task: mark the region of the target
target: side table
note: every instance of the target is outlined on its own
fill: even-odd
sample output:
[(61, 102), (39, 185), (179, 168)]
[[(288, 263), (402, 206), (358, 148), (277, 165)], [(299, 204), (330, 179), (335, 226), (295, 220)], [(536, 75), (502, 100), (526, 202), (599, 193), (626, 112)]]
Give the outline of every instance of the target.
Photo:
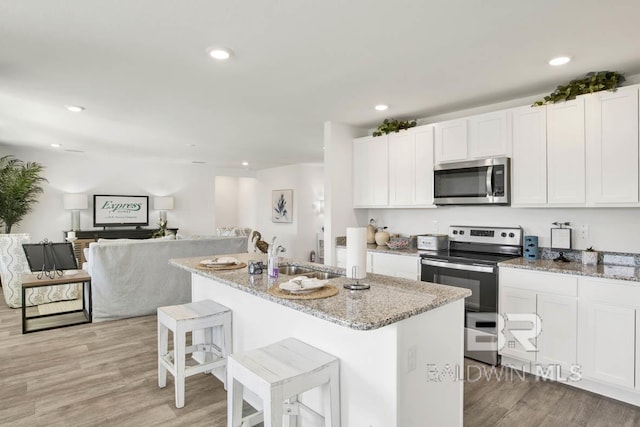
[[(63, 275), (58, 277), (52, 278), (43, 277), (42, 279), (37, 279), (37, 274), (26, 274), (22, 276), (22, 334), (56, 328), (93, 322), (92, 321), (91, 276), (83, 270), (78, 270), (77, 274), (71, 275)], [(37, 307), (26, 307), (26, 290), (30, 288), (64, 285), (75, 283), (82, 283), (82, 309), (50, 314), (39, 314)]]

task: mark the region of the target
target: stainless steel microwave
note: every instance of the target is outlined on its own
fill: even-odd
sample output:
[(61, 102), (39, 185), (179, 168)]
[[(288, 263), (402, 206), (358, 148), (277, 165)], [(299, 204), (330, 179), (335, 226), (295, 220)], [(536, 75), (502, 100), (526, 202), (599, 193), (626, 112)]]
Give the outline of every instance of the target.
[(487, 204), (510, 205), (510, 159), (506, 157), (500, 157), (471, 161), (442, 164), (434, 166), (434, 201), (436, 205), (462, 205), (467, 204), (476, 205)]

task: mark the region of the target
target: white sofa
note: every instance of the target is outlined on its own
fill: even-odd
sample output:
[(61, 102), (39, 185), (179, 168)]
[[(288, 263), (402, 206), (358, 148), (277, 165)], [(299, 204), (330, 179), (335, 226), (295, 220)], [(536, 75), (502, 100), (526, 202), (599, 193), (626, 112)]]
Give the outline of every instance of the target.
[(158, 307), (162, 306), (186, 303), (191, 301), (190, 273), (168, 264), (170, 259), (247, 252), (247, 237), (213, 237), (207, 238), (170, 240), (160, 239), (138, 240), (121, 239), (91, 243), (87, 252), (87, 262), (85, 268), (92, 278), (93, 321), (101, 321), (155, 314)]

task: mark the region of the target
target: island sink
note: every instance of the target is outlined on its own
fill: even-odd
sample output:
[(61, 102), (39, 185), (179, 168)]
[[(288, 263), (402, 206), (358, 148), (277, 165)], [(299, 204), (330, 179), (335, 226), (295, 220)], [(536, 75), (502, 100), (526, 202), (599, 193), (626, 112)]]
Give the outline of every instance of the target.
[(279, 268), (279, 273), (284, 275), (295, 276), (303, 275), (312, 278), (316, 278), (322, 280), (334, 278), (342, 276), (335, 273), (318, 270), (311, 269), (306, 267), (302, 267), (294, 265), (281, 265)]

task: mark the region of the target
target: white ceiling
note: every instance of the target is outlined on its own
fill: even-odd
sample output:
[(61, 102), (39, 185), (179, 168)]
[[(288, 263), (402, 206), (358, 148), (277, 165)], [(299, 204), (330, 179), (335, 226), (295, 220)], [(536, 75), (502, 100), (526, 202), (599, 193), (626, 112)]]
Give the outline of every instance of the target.
[[(335, 121), (370, 128), (386, 117), (417, 118), (553, 90), (555, 86), (590, 71), (610, 69), (630, 74), (640, 73), (640, 0), (621, 0), (605, 3), (600, 0), (347, 0), (265, 0), (261, 1), (171, 0), (1, 0), (0, 5), (0, 143), (48, 148), (51, 143), (61, 143), (64, 149), (104, 155), (116, 153), (185, 162), (199, 160), (218, 167), (239, 167), (245, 159), (255, 169), (295, 163), (322, 161), (323, 121)], [(236, 53), (230, 61), (220, 64), (206, 55), (209, 46), (226, 46)], [(546, 61), (559, 54), (568, 54), (575, 59), (565, 67), (551, 68)], [(73, 104), (86, 106), (84, 113), (70, 113), (63, 106)], [(392, 108), (383, 114), (372, 110), (377, 103), (388, 103)]]

